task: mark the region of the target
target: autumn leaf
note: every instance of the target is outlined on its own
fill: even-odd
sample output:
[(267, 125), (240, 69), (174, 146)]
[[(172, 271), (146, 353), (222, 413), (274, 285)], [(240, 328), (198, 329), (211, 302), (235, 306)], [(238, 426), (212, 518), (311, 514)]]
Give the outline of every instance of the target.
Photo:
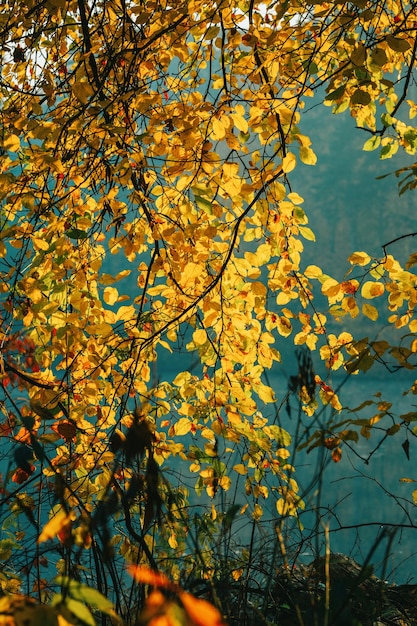
[(283, 158), (282, 165), (283, 172), (287, 174), (291, 172), (296, 166), (296, 158), (293, 154), (289, 153)]
[(384, 293), (385, 289), (384, 284), (378, 282), (366, 281), (361, 288), (361, 294), (364, 298), (368, 299), (372, 299), (378, 297)]
[(42, 543), (56, 537), (58, 533), (63, 532), (71, 523), (71, 517), (65, 511), (61, 510), (54, 515), (45, 525), (42, 530), (37, 540), (38, 543)]
[(317, 157), (311, 148), (303, 146), (301, 146), (300, 149), (300, 159), (304, 164), (309, 165), (315, 165), (317, 162)]
[(163, 574), (156, 572), (152, 570), (147, 567), (143, 566), (130, 565), (127, 569), (129, 573), (134, 579), (137, 582), (141, 584), (145, 584), (167, 589), (170, 589), (175, 587), (167, 577)]
[(378, 318), (378, 310), (373, 306), (367, 303), (364, 303), (362, 307), (362, 311), (364, 315), (373, 321), (377, 320)]
[[(338, 3), (220, 3), (121, 3), (54, 0), (46, 3), (0, 2), (2, 32), (0, 172), (0, 258), (2, 445), (10, 466), (0, 481), (0, 491), (11, 510), (7, 523), (25, 550), (4, 543), (8, 569), (0, 586), (7, 585), (9, 573), (23, 571), (26, 587), (41, 598), (51, 588), (54, 569), (89, 573), (92, 588), (108, 590), (122, 605), (125, 561), (155, 567), (131, 570), (137, 581), (173, 593), (168, 599), (158, 590), (148, 596), (145, 624), (199, 624), (206, 613), (210, 623), (220, 623), (220, 614), (205, 604), (182, 591), (155, 568), (170, 562), (174, 578), (216, 580), (218, 538), (224, 534), (222, 498), (244, 495), (247, 515), (261, 532), (271, 496), (282, 523), (294, 516), (301, 530), (298, 460), (282, 414), (304, 412), (298, 433), (307, 451), (325, 445), (335, 462), (340, 462), (339, 440), (313, 433), (327, 405), (326, 429), (356, 445), (357, 437), (372, 445), (375, 426), (387, 435), (398, 436), (398, 424), (416, 421), (412, 410), (385, 423), (387, 409), (376, 407), (371, 420), (348, 414), (344, 390), (314, 370), (365, 374), (378, 361), (387, 373), (394, 367), (414, 371), (417, 342), (415, 253), (403, 265), (400, 256), (416, 233), (396, 233), (373, 257), (365, 250), (352, 251), (349, 271), (333, 262), (327, 267), (314, 231), (311, 194), (323, 175), (319, 154), (332, 158), (330, 136), (324, 132), (318, 152), (310, 137), (321, 106), (354, 118), (352, 131), (367, 136), (363, 149), (386, 161), (403, 151), (411, 163), (394, 171), (402, 193), (416, 188), (417, 133), (411, 122), (417, 114), (412, 77), (415, 47), (414, 8), (394, 0), (387, 6)], [(113, 611), (96, 592), (89, 593), (81, 584), (62, 580), (72, 611), (59, 600), (59, 622), (93, 624), (95, 610)], [(246, 577), (246, 569), (237, 556), (228, 569), (236, 582)], [(38, 542), (51, 541), (44, 552), (30, 534), (38, 520), (47, 521)], [(294, 347), (304, 351), (300, 371), (292, 371)], [(397, 389), (404, 401), (415, 395), (415, 385)], [(301, 182), (305, 165), (316, 165), (316, 175)], [(363, 338), (364, 321), (372, 338), (381, 334), (383, 321), (384, 342)], [(365, 163), (363, 152), (352, 156), (340, 142), (345, 157)], [(190, 550), (192, 534), (204, 558)], [(290, 379), (276, 378), (278, 364)], [(337, 232), (330, 208), (328, 226)]]
[(342, 452), (340, 447), (337, 447), (332, 450), (331, 455), (332, 460), (336, 463), (340, 462), (340, 461), (342, 457)]
[(180, 600), (192, 622), (197, 626), (220, 626), (224, 623), (222, 617), (219, 611), (211, 604), (205, 600), (200, 599), (186, 592), (181, 592), (179, 595)]

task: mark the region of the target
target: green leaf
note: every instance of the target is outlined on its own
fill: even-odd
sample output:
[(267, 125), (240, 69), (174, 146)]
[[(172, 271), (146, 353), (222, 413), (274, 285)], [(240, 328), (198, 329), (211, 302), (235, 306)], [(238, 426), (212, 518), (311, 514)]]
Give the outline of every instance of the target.
[(71, 597), (75, 600), (86, 603), (93, 608), (104, 613), (115, 610), (113, 603), (97, 590), (64, 576), (56, 577), (56, 583), (66, 588)]
[(417, 131), (411, 128), (405, 132), (404, 135), (404, 139), (409, 143), (409, 147), (415, 152), (417, 147)]
[(385, 113), (381, 115), (381, 121), (385, 127), (390, 127), (394, 122), (394, 120), (389, 113)]
[(5, 539), (0, 541), (0, 557), (1, 561), (5, 561), (9, 560), (13, 552), (13, 550), (19, 549), (20, 546), (16, 542), (11, 539)]
[(198, 207), (199, 208), (208, 214), (211, 215), (213, 214), (212, 207), (212, 203), (208, 200), (205, 198), (196, 195), (195, 198), (195, 202)]
[(342, 97), (345, 91), (346, 87), (345, 85), (341, 85), (341, 86), (326, 95), (325, 100), (330, 101), (335, 101)]
[(89, 237), (88, 233), (82, 230), (76, 228), (72, 228), (74, 229), (71, 229), (66, 233), (69, 238), (77, 240), (83, 239), (87, 239)]
[(233, 521), (241, 507), (240, 505), (234, 504), (227, 511), (223, 519), (223, 524), (224, 530), (229, 530), (232, 525)]
[(267, 435), (271, 438), (276, 441), (279, 446), (287, 447), (291, 445), (292, 439), (290, 434), (286, 430), (279, 426), (275, 425), (269, 425), (271, 426), (266, 426), (264, 430)]
[(396, 143), (390, 143), (392, 144), (385, 145), (381, 150), (380, 154), (380, 158), (383, 159), (391, 158), (398, 150), (398, 144)]
[(82, 602), (73, 599), (69, 597), (66, 597), (64, 602), (66, 607), (72, 614), (88, 626), (97, 626), (94, 618), (87, 606)]

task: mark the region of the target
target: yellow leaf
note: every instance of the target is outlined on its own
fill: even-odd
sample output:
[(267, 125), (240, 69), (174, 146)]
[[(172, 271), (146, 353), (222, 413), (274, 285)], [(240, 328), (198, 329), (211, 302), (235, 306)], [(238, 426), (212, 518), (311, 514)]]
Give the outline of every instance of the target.
[(47, 522), (39, 536), (37, 542), (41, 543), (53, 538), (62, 530), (66, 528), (71, 521), (70, 516), (64, 511), (60, 511)]
[(252, 516), (255, 520), (259, 520), (262, 516), (263, 515), (263, 511), (262, 507), (258, 504), (257, 503), (254, 505), (254, 509), (252, 515)]
[(119, 280), (126, 277), (127, 276), (131, 273), (131, 270), (124, 270), (120, 272), (115, 276), (111, 274), (103, 274), (100, 279), (101, 284), (106, 285), (110, 285)]
[(296, 157), (291, 153), (289, 153), (283, 158), (282, 163), (282, 169), (285, 174), (287, 174), (291, 172), (296, 166)]
[(280, 498), (276, 503), (276, 508), (279, 515), (284, 516), (288, 515), (292, 516), (296, 515), (296, 508), (293, 503), (288, 502), (282, 498)]
[(232, 119), (236, 128), (246, 134), (248, 131), (248, 123), (243, 116), (243, 114), (233, 113), (232, 112), (231, 117)]
[(233, 580), (237, 581), (242, 577), (244, 570), (242, 569), (231, 570)]
[(367, 299), (370, 299), (381, 296), (384, 292), (385, 288), (383, 283), (370, 281), (366, 281), (362, 286), (361, 291), (361, 296)]
[(279, 317), (277, 321), (277, 327), (278, 331), (281, 336), (287, 337), (291, 334), (292, 330), (292, 325), (290, 321), (290, 320), (285, 317)]
[(182, 436), (190, 432), (191, 428), (191, 420), (185, 417), (183, 417), (178, 420), (173, 426), (175, 434), (175, 435), (180, 436)]
[(34, 237), (32, 240), (33, 245), (36, 251), (37, 250), (43, 250), (45, 251), (49, 249), (49, 244), (44, 240), (43, 239)]
[(353, 265), (358, 265), (362, 266), (366, 265), (370, 262), (371, 258), (370, 257), (367, 253), (363, 252), (355, 252), (348, 258), (349, 262)]
[(265, 297), (266, 297), (267, 291), (267, 290), (266, 286), (262, 283), (258, 281), (256, 281), (251, 284), (251, 289), (254, 294), (258, 296)]
[(20, 148), (20, 141), (19, 137), (15, 134), (11, 134), (4, 140), (3, 147), (4, 150), (12, 152), (18, 152)]
[(321, 268), (315, 265), (309, 265), (306, 269), (304, 273), (304, 274), (307, 278), (314, 279), (319, 279), (323, 274), (323, 272)]
[(158, 340), (158, 344), (167, 350), (171, 353), (173, 352), (173, 351), (170, 344), (164, 340)]
[(317, 162), (317, 157), (316, 155), (311, 148), (305, 146), (301, 146), (300, 149), (300, 159), (304, 164), (311, 165), (315, 165)]
[(233, 466), (233, 470), (235, 470), (238, 474), (242, 475), (246, 475), (247, 473), (247, 467), (243, 464), (237, 464)]
[(130, 321), (136, 318), (137, 314), (134, 307), (132, 306), (122, 306), (118, 309), (117, 313), (116, 318), (117, 316), (117, 321)]
[(376, 307), (367, 303), (364, 303), (362, 307), (362, 313), (367, 317), (373, 321), (376, 321), (378, 318), (378, 312), (376, 308)]
[(113, 305), (117, 300), (119, 295), (117, 289), (112, 287), (106, 287), (104, 290), (103, 297), (105, 302), (109, 305)]
[(191, 380), (191, 375), (187, 370), (186, 372), (182, 372), (177, 375), (174, 379), (172, 384), (178, 387), (182, 387), (183, 385), (190, 384)]
[(378, 134), (378, 136), (374, 136), (368, 139), (363, 146), (362, 150), (367, 151), (372, 151), (378, 148), (381, 142), (381, 138)]
[(299, 229), (301, 235), (307, 240), (312, 241), (316, 241), (316, 238), (314, 232), (308, 227), (300, 226)]
[(215, 117), (212, 121), (212, 131), (211, 135), (213, 139), (218, 140), (222, 139), (225, 137), (226, 133), (225, 127), (221, 121), (221, 120)]
[(335, 279), (331, 278), (329, 278), (323, 283), (322, 288), (322, 293), (327, 296), (330, 297), (334, 297), (338, 295), (340, 293), (341, 289), (340, 283), (338, 283)]
[(266, 403), (270, 403), (275, 402), (275, 396), (273, 390), (268, 386), (262, 384), (255, 386), (256, 392), (257, 394), (262, 401)]
[(72, 91), (75, 96), (82, 104), (86, 104), (91, 96), (92, 96), (94, 92), (91, 86), (88, 82), (84, 81), (73, 83), (72, 87)]

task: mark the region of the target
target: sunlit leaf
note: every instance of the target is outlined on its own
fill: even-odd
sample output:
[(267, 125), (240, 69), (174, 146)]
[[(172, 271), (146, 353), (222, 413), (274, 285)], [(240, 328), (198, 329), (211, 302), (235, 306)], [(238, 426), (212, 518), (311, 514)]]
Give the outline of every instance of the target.
[(370, 281), (366, 281), (362, 286), (361, 291), (361, 296), (367, 299), (372, 299), (380, 296), (385, 292), (385, 288), (383, 283)]
[(12, 152), (17, 152), (20, 148), (20, 141), (19, 137), (15, 134), (10, 134), (12, 135), (7, 136), (3, 143), (3, 149)]
[(304, 163), (308, 165), (315, 165), (317, 162), (317, 157), (316, 155), (311, 148), (305, 146), (301, 146), (300, 149), (300, 160)]
[(380, 136), (376, 135), (368, 139), (363, 146), (363, 150), (366, 151), (372, 151), (376, 149), (380, 146), (381, 140)]
[(103, 293), (104, 300), (107, 304), (112, 305), (116, 302), (119, 296), (117, 289), (116, 289), (112, 287), (106, 287), (104, 290), (104, 295)]
[(66, 527), (71, 523), (71, 518), (66, 512), (62, 510), (57, 513), (46, 523), (41, 532), (38, 538), (38, 543), (42, 543), (51, 539), (55, 538), (60, 531)]
[(83, 104), (86, 104), (91, 96), (92, 96), (94, 92), (90, 84), (86, 81), (80, 81), (72, 84), (72, 90), (77, 99)]
[(283, 158), (282, 165), (283, 172), (287, 174), (291, 172), (296, 166), (296, 158), (293, 154), (289, 153)]
[(247, 474), (247, 466), (244, 464), (237, 464), (233, 466), (233, 470), (237, 472), (238, 474), (243, 475)]
[(133, 577), (136, 582), (140, 583), (168, 589), (173, 586), (170, 580), (163, 574), (154, 571), (145, 566), (130, 565), (127, 569), (128, 573)]
[(198, 626), (220, 626), (224, 623), (222, 617), (219, 611), (211, 604), (205, 600), (197, 598), (186, 592), (181, 592), (179, 595), (181, 602), (192, 621)]
[(342, 452), (340, 447), (335, 447), (337, 448), (333, 449), (331, 455), (333, 462), (337, 463), (341, 461), (342, 456)]
[(364, 315), (373, 321), (376, 321), (378, 318), (378, 310), (373, 306), (365, 302), (362, 306), (362, 311)]
[(353, 265), (358, 265), (363, 266), (367, 265), (370, 261), (371, 259), (369, 255), (365, 252), (354, 252), (349, 258), (349, 262)]

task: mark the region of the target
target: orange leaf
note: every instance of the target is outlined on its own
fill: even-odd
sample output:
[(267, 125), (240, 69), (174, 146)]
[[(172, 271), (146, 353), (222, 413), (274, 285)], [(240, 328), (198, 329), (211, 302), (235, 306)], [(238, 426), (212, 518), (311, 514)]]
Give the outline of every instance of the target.
[(163, 588), (172, 589), (176, 586), (163, 574), (154, 571), (144, 566), (138, 566), (132, 565), (127, 567), (128, 571), (135, 581), (142, 584), (147, 584)]
[(146, 601), (146, 608), (149, 609), (159, 609), (165, 605), (166, 603), (166, 599), (164, 595), (160, 592), (158, 591), (154, 591), (149, 594), (149, 595)]
[(185, 592), (180, 592), (179, 597), (188, 615), (197, 626), (220, 626), (224, 623), (222, 617), (219, 611), (211, 604), (205, 600), (195, 598), (192, 594)]
[(13, 473), (12, 477), (12, 481), (18, 484), (21, 484), (26, 481), (35, 470), (36, 469), (34, 465), (30, 464), (30, 472), (28, 472), (23, 469), (19, 468)]
[(42, 543), (46, 541), (55, 537), (66, 529), (71, 522), (71, 518), (69, 516), (66, 512), (62, 510), (52, 517), (45, 525), (40, 534), (38, 538), (38, 543)]
[(331, 454), (333, 462), (337, 463), (341, 460), (342, 456), (342, 452), (340, 447), (336, 447), (338, 448), (333, 449)]

